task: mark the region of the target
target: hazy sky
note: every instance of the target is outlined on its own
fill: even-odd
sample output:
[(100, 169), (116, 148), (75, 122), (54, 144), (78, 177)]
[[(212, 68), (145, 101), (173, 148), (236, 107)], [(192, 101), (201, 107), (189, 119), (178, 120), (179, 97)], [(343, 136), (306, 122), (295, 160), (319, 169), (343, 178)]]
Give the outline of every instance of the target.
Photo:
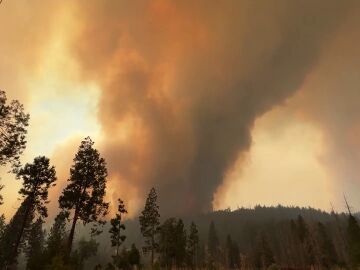
[[(6, 91), (9, 97), (19, 99), (31, 116), (27, 148), (22, 161), (27, 162), (39, 155), (48, 155), (58, 172), (58, 186), (51, 191), (51, 208), (56, 210), (58, 193), (65, 184), (73, 156), (82, 138), (90, 135), (107, 161), (110, 173), (107, 194), (108, 200), (124, 199), (133, 214), (139, 210), (149, 189), (156, 186), (163, 212), (202, 211), (217, 208), (278, 204), (308, 206), (329, 210), (331, 201), (338, 211), (343, 209), (343, 194), (347, 195), (354, 208), (360, 209), (360, 31), (360, 5), (358, 1), (222, 1), (175, 1), (165, 0), (143, 1), (78, 1), (4, 0), (0, 6), (0, 88)], [(2, 181), (6, 186), (3, 192), (5, 202), (1, 210), (9, 217), (19, 204), (16, 194), (21, 184), (3, 170)]]

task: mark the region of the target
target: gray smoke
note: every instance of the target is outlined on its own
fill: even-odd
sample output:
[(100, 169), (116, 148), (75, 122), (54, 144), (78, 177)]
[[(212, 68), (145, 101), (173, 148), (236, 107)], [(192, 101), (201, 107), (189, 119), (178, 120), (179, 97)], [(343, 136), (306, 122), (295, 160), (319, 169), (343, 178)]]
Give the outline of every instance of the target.
[[(349, 1), (231, 1), (204, 1), (90, 1), (78, 7), (81, 30), (74, 42), (73, 51), (80, 63), (86, 80), (96, 80), (102, 88), (99, 116), (105, 136), (102, 148), (109, 165), (113, 188), (116, 194), (135, 194), (143, 199), (152, 185), (158, 189), (162, 212), (206, 211), (210, 209), (214, 193), (223, 180), (224, 175), (241, 153), (249, 149), (251, 142), (251, 129), (256, 118), (284, 101), (300, 88), (305, 78), (313, 68), (323, 47), (336, 31), (356, 3)], [(129, 135), (124, 140), (124, 133)]]

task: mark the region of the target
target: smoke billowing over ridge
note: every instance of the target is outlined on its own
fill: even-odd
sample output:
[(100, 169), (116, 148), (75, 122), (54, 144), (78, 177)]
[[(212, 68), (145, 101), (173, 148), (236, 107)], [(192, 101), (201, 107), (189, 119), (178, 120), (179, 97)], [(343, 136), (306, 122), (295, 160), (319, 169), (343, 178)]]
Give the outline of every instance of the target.
[[(213, 1), (174, 1), (166, 0), (144, 1), (68, 1), (63, 2), (35, 0), (31, 3), (20, 1), (3, 1), (0, 11), (0, 27), (5, 37), (1, 45), (0, 78), (1, 88), (8, 92), (10, 98), (19, 98), (29, 110), (31, 117), (28, 149), (24, 156), (25, 162), (40, 154), (49, 155), (57, 168), (59, 179), (58, 187), (53, 190), (51, 210), (57, 208), (57, 197), (68, 176), (68, 169), (80, 138), (91, 135), (108, 162), (110, 175), (108, 192), (114, 203), (119, 196), (124, 199), (131, 213), (135, 215), (150, 188), (154, 185), (158, 190), (162, 212), (204, 211), (211, 208), (214, 192), (221, 196), (224, 178), (244, 152), (248, 151), (252, 143), (251, 133), (255, 120), (287, 100), (298, 91), (286, 109), (294, 105), (305, 117), (299, 120), (316, 126), (324, 141), (324, 159), (328, 168), (329, 178), (336, 178), (340, 184), (359, 181), (355, 173), (360, 156), (357, 138), (359, 133), (358, 48), (359, 5), (357, 1), (227, 1), (220, 3)], [(6, 200), (11, 205), (20, 183), (15, 187), (7, 175), (4, 179)], [(311, 171), (307, 175), (310, 180), (317, 177)], [(52, 119), (62, 119), (63, 127)], [(274, 182), (272, 189), (278, 188), (279, 182)], [(304, 190), (314, 187), (304, 184)], [(257, 192), (249, 189), (250, 194)]]
[(99, 116), (105, 135), (103, 145), (104, 153), (109, 163), (112, 181), (111, 185), (116, 194), (127, 193), (120, 188), (129, 188), (133, 194), (144, 196), (152, 185), (159, 190), (163, 211), (210, 210), (214, 192), (221, 183), (226, 172), (240, 154), (248, 149), (251, 143), (250, 131), (255, 119), (276, 105), (281, 103), (299, 89), (307, 75), (316, 63), (320, 50), (341, 23), (351, 3), (334, 1), (296, 2), (282, 1), (278, 2), (228, 1), (218, 6), (215, 2), (201, 1), (192, 4), (187, 1), (168, 1), (134, 2), (110, 1), (102, 3), (92, 1), (80, 8), (81, 30), (74, 43), (74, 51), (84, 70), (84, 77), (98, 80), (102, 88)]

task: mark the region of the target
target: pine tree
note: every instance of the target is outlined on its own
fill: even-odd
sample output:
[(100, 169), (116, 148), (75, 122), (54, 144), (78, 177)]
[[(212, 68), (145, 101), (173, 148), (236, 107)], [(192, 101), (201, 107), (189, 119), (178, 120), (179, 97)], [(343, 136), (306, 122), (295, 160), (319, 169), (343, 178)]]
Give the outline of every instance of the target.
[(233, 269), (239, 267), (240, 261), (240, 256), (238, 247), (236, 242), (233, 242), (230, 235), (227, 236), (226, 245), (226, 256), (227, 266), (229, 269)]
[(328, 269), (329, 269), (336, 264), (337, 260), (337, 254), (336, 254), (334, 245), (329, 236), (324, 225), (320, 222), (318, 222), (317, 226), (318, 238), (318, 242), (320, 253), (320, 262), (323, 268)]
[(300, 241), (305, 254), (305, 262), (308, 266), (315, 265), (316, 261), (316, 257), (314, 244), (311, 238), (310, 232), (308, 228), (308, 226), (305, 221), (301, 215), (299, 215), (297, 220), (296, 227), (297, 234)]
[(86, 260), (87, 260), (93, 256), (95, 256), (97, 253), (99, 245), (94, 239), (86, 240), (83, 238), (79, 240), (78, 244), (78, 248), (74, 253), (72, 258), (73, 262), (77, 269), (83, 269), (83, 266)]
[(260, 233), (259, 237), (258, 242), (255, 249), (255, 267), (258, 269), (266, 269), (270, 266), (275, 263), (274, 256), (269, 244), (266, 236), (264, 233)]
[(19, 159), (24, 150), (26, 146), (26, 138), (27, 130), (29, 119), (29, 114), (25, 114), (23, 105), (18, 102), (20, 101), (14, 100), (7, 104), (7, 98), (5, 92), (0, 90), (0, 166), (10, 163), (16, 171), (20, 167), (20, 163)]
[(177, 237), (176, 227), (177, 225), (177, 220), (174, 218), (170, 218), (166, 220), (163, 223), (160, 228), (159, 243), (159, 248), (158, 250), (160, 254), (160, 265), (168, 269), (171, 269), (176, 259), (177, 243), (176, 241)]
[(189, 259), (189, 265), (191, 269), (195, 269), (197, 265), (197, 253), (199, 246), (199, 241), (198, 230), (194, 222), (191, 222), (190, 228), (189, 230), (189, 234), (187, 246), (188, 253)]
[(140, 253), (138, 249), (136, 248), (135, 244), (132, 244), (131, 248), (129, 252), (128, 258), (130, 265), (134, 267), (135, 266), (140, 266)]
[(232, 250), (231, 255), (232, 253), (232, 259), (234, 264), (234, 268), (239, 269), (241, 265), (240, 253), (239, 248), (237, 242), (233, 242), (232, 245)]
[(357, 220), (356, 219), (351, 213), (349, 213), (347, 231), (348, 252), (350, 261), (352, 267), (356, 269), (360, 266), (360, 227)]
[(229, 269), (233, 269), (234, 267), (234, 265), (232, 255), (232, 247), (233, 245), (232, 240), (230, 235), (228, 235), (226, 241), (226, 256), (227, 266)]
[(49, 263), (50, 263), (55, 256), (60, 256), (64, 255), (65, 244), (66, 238), (66, 222), (69, 215), (69, 214), (70, 213), (61, 211), (56, 217), (54, 223), (50, 229), (49, 235), (46, 242), (45, 260)]
[[(20, 246), (24, 245), (24, 240), (26, 237), (20, 237), (20, 234), (24, 234), (24, 236), (27, 234), (34, 216), (34, 212), (32, 208), (29, 207), (30, 203), (30, 199), (28, 196), (22, 203), (12, 218), (9, 223), (5, 228), (3, 234), (0, 244), (0, 250), (2, 251), (0, 254), (0, 265), (5, 269), (11, 265), (14, 265), (16, 262), (17, 256), (14, 256), (14, 248), (17, 243), (17, 239), (21, 238)], [(32, 210), (27, 213), (29, 218), (25, 219), (25, 211), (30, 208)], [(23, 223), (24, 219), (26, 221), (25, 226)]]
[(26, 202), (23, 206), (25, 207), (24, 211), (21, 218), (16, 225), (19, 229), (17, 232), (15, 243), (12, 247), (12, 257), (16, 258), (18, 254), (18, 249), (23, 237), (24, 232), (32, 222), (33, 216), (36, 212), (39, 217), (43, 218), (47, 217), (47, 209), (46, 205), (48, 202), (48, 190), (50, 186), (54, 186), (54, 182), (56, 181), (56, 174), (54, 166), (50, 166), (50, 162), (48, 158), (42, 156), (35, 158), (32, 164), (27, 163), (23, 168), (19, 169), (17, 176), (18, 178), (22, 178), (23, 182), (23, 186), (18, 193), (22, 195)]
[(125, 240), (126, 236), (121, 233), (122, 230), (125, 230), (125, 226), (123, 222), (122, 221), (122, 215), (126, 214), (128, 212), (125, 208), (124, 202), (120, 199), (118, 199), (118, 211), (115, 218), (111, 219), (110, 224), (111, 222), (111, 227), (109, 231), (109, 232), (111, 236), (111, 245), (112, 247), (116, 247), (116, 253), (115, 257), (116, 259), (119, 255), (119, 249), (121, 245)]
[(140, 216), (139, 220), (141, 228), (141, 232), (145, 239), (145, 245), (143, 248), (144, 253), (151, 252), (151, 266), (153, 269), (154, 259), (154, 254), (158, 247), (158, 243), (156, 237), (159, 232), (160, 228), (159, 229), (160, 222), (159, 220), (160, 216), (159, 211), (159, 207), (157, 204), (157, 196), (156, 192), (153, 187), (150, 192), (146, 201), (145, 207)]
[(186, 230), (185, 231), (183, 220), (179, 219), (176, 225), (175, 230), (175, 244), (176, 242), (175, 250), (175, 254), (176, 266), (179, 268), (183, 267), (185, 262), (186, 256), (186, 245), (187, 241)]
[(43, 219), (39, 218), (32, 224), (27, 241), (27, 244), (25, 252), (27, 258), (27, 262), (26, 269), (29, 270), (40, 270), (44, 268), (43, 261), (44, 244), (45, 238), (45, 232), (42, 227), (43, 223)]
[(76, 225), (78, 220), (82, 221), (84, 225), (91, 223), (105, 224), (101, 219), (107, 214), (108, 207), (108, 203), (104, 202), (106, 184), (107, 172), (105, 160), (101, 158), (99, 152), (93, 147), (94, 142), (88, 137), (83, 140), (73, 161), (74, 162), (70, 170), (70, 177), (67, 185), (59, 199), (60, 208), (66, 211), (74, 210), (74, 214), (67, 244), (66, 256), (69, 257), (72, 249), (73, 242)]
[(215, 222), (211, 221), (209, 229), (208, 240), (208, 247), (209, 259), (208, 257), (209, 268), (212, 269), (217, 268), (217, 262), (219, 254), (219, 241), (215, 227), (214, 223)]

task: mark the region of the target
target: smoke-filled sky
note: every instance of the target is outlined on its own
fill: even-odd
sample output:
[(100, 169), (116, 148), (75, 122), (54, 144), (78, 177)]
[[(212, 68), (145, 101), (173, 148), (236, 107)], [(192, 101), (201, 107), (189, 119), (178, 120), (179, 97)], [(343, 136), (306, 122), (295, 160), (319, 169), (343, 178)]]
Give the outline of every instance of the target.
[[(4, 0), (0, 6), (0, 88), (6, 91), (9, 97), (19, 99), (31, 115), (27, 148), (22, 161), (29, 162), (37, 155), (48, 155), (57, 169), (59, 185), (51, 191), (51, 210), (56, 213), (57, 198), (67, 179), (72, 159), (82, 138), (90, 135), (107, 162), (109, 170), (107, 200), (115, 202), (118, 197), (123, 198), (134, 216), (139, 210), (150, 188), (154, 186), (158, 191), (161, 211), (165, 213), (181, 213), (205, 211), (212, 209), (246, 207), (258, 204), (274, 205), (278, 204), (308, 206), (329, 210), (331, 201), (337, 210), (343, 210), (342, 198), (345, 193), (356, 210), (360, 208), (360, 3), (356, 1), (258, 1), (246, 0), (208, 1), (180, 1), (172, 0), (136, 1), (109, 0), (105, 1)], [(2, 180), (5, 203), (1, 208), (9, 217), (18, 205), (17, 191), (21, 183), (3, 169)]]

